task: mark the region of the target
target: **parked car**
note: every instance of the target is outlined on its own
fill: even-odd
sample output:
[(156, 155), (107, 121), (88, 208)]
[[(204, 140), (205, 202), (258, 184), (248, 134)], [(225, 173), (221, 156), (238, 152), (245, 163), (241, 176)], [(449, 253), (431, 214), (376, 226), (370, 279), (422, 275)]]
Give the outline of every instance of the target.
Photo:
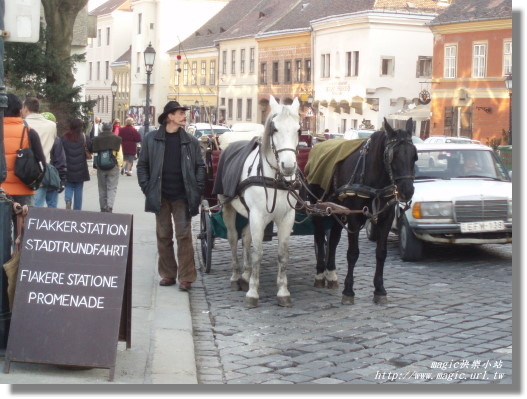
[(433, 135), (424, 140), (424, 143), (431, 144), (457, 143), (458, 144), (481, 144), (481, 141), (473, 140), (467, 137), (459, 136), (451, 136)]
[(232, 130), (227, 127), (219, 125), (212, 125), (212, 129), (210, 123), (196, 123), (190, 125), (187, 130), (189, 134), (193, 134), (197, 139), (204, 135), (208, 135), (212, 139), (212, 130), (216, 135), (220, 135), (223, 133)]
[(352, 139), (369, 138), (375, 131), (376, 130), (366, 129), (348, 129), (344, 134), (344, 138), (349, 140)]
[[(512, 243), (512, 182), (508, 172), (494, 151), (489, 147), (478, 144), (442, 144), (442, 151), (445, 162), (432, 168), (416, 166), (415, 190), (411, 208), (400, 219), (396, 218), (392, 227), (399, 237), (399, 248), (401, 258), (406, 261), (418, 260), (422, 255), (424, 242), (458, 244)], [(435, 151), (438, 144), (417, 144), (418, 156)]]
[[(391, 229), (398, 235), (400, 255), (403, 261), (417, 261), (423, 256), (423, 243), (472, 244), (503, 244), (512, 242), (512, 182), (508, 172), (494, 151), (487, 146), (475, 144), (440, 144), (440, 148), (446, 162), (432, 167), (416, 165), (414, 186), (415, 190), (411, 208), (400, 216), (401, 208), (397, 208), (397, 214)], [(438, 144), (416, 144), (419, 159), (428, 152), (437, 152)], [(375, 239), (375, 227), (370, 224), (367, 228), (368, 238)]]
[(412, 140), (413, 144), (424, 143), (424, 141), (420, 138), (416, 136), (412, 136)]

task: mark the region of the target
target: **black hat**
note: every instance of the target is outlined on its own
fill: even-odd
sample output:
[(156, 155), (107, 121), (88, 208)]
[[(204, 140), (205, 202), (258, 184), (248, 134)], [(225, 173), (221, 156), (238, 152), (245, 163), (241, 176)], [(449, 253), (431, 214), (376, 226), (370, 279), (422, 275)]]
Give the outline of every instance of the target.
[(163, 113), (158, 117), (158, 123), (160, 124), (164, 124), (165, 120), (168, 115), (169, 114), (179, 109), (185, 110), (186, 111), (190, 109), (190, 108), (183, 106), (182, 106), (176, 101), (170, 101), (165, 105)]

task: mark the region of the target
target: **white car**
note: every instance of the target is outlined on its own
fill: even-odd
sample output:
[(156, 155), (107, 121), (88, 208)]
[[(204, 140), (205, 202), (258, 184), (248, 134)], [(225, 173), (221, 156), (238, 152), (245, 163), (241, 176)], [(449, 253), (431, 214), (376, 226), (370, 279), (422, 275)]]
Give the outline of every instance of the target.
[(363, 129), (348, 129), (344, 134), (344, 138), (349, 140), (353, 139), (368, 138), (377, 130)]
[(212, 125), (211, 129), (211, 124), (207, 123), (196, 123), (190, 125), (187, 130), (190, 134), (194, 135), (194, 137), (199, 138), (204, 135), (208, 135), (212, 139), (212, 130), (216, 135), (220, 135), (225, 132), (232, 131), (229, 128), (221, 125)]
[(446, 143), (469, 144), (481, 144), (481, 141), (473, 140), (467, 137), (461, 136), (447, 136), (435, 135), (427, 138), (423, 143), (430, 144), (442, 144)]
[(437, 152), (439, 146), (444, 162), (432, 166), (416, 164), (414, 186), (415, 190), (410, 208), (400, 218), (396, 217), (391, 229), (398, 234), (400, 255), (404, 261), (414, 261), (420, 259), (423, 254), (423, 242), (436, 243), (461, 244), (512, 243), (512, 182), (509, 174), (497, 155), (490, 147), (478, 144), (416, 144), (419, 158), (425, 158), (429, 152)]

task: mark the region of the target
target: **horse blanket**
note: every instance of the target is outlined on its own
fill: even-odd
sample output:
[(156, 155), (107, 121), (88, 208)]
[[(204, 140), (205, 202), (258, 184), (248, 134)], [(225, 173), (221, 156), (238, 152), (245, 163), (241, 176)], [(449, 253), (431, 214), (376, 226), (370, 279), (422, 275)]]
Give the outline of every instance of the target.
[(228, 148), (222, 151), (220, 158), (212, 192), (213, 195), (223, 194), (227, 197), (232, 197), (236, 196), (237, 188), (241, 178), (242, 169), (245, 162), (250, 153), (258, 146), (259, 137), (255, 137), (249, 141), (237, 141), (229, 144)]
[(313, 147), (309, 153), (309, 157), (304, 172), (307, 177), (308, 183), (319, 185), (326, 193), (329, 190), (336, 165), (345, 159), (359, 148), (367, 139), (346, 140), (337, 138), (318, 143)]

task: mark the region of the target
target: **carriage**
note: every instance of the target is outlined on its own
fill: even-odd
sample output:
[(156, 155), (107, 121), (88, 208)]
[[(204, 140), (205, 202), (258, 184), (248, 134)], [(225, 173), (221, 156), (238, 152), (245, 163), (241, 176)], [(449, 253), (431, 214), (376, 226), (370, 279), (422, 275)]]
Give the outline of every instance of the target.
[[(385, 119), (385, 131), (378, 131), (366, 140), (342, 140), (332, 149), (328, 142), (312, 147), (300, 145), (299, 102), (296, 98), (291, 105), (281, 105), (270, 95), (270, 111), (262, 137), (248, 141), (235, 142), (224, 150), (213, 148), (206, 152), (207, 178), (204, 199), (201, 206), (199, 239), (204, 271), (210, 273), (214, 240), (220, 237), (229, 240), (232, 259), (231, 289), (247, 291), (245, 303), (250, 308), (258, 306), (258, 296), (260, 266), (263, 254), (262, 242), (276, 236), (278, 241), (277, 301), (280, 306), (292, 306), (286, 272), (289, 256), (288, 240), (291, 235), (314, 235), (316, 266), (315, 287), (338, 288), (335, 260), (335, 253), (343, 228), (348, 231), (348, 272), (344, 284), (342, 304), (353, 304), (353, 270), (359, 255), (358, 234), (368, 219), (375, 224), (377, 240), (374, 303), (386, 303), (386, 293), (383, 283), (383, 271), (386, 254), (386, 242), (397, 204), (405, 202), (407, 210), (413, 193), (414, 165), (417, 158), (416, 151), (411, 139), (411, 119), (407, 124), (406, 130), (393, 130)], [(241, 272), (236, 246), (240, 238), (242, 242), (244, 267)], [(308, 185), (302, 174), (309, 166), (310, 181)]]

